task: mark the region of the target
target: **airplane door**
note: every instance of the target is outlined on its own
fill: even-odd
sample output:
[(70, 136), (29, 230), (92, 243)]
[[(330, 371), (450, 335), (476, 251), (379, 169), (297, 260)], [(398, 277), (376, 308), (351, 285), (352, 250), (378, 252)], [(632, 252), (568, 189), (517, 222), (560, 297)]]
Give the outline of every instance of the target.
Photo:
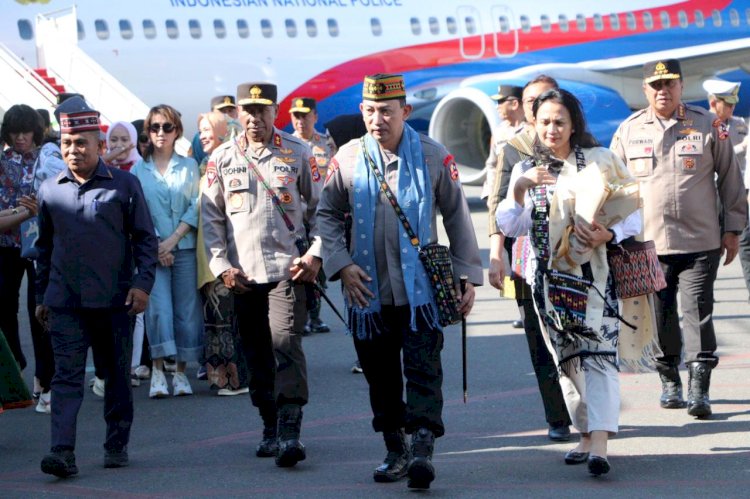
[(76, 46), (78, 37), (77, 26), (77, 17), (76, 6), (73, 7), (61, 9), (47, 14), (38, 14), (36, 17), (36, 34), (35, 38), (37, 51), (37, 59), (40, 67), (46, 67), (45, 54), (45, 45), (61, 40)]
[(494, 5), (491, 10), (493, 33), (494, 31), (493, 42), (494, 53), (497, 57), (506, 58), (515, 56), (518, 51), (518, 32), (514, 15), (511, 9), (504, 5)]
[(457, 9), (457, 18), (458, 30), (460, 37), (460, 48), (461, 56), (466, 59), (478, 59), (484, 56), (486, 46), (485, 37), (482, 28), (480, 12), (475, 6), (459, 6)]

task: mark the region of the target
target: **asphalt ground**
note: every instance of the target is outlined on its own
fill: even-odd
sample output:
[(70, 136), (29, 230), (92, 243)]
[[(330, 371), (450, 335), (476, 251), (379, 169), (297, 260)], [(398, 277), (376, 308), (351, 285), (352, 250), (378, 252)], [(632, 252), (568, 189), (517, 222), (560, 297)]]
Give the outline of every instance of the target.
[[(0, 498), (33, 497), (368, 497), (549, 497), (562, 498), (705, 497), (750, 498), (750, 305), (738, 262), (721, 267), (716, 285), (715, 323), (721, 359), (712, 376), (711, 395), (714, 414), (709, 420), (695, 420), (683, 410), (659, 409), (660, 386), (657, 374), (621, 374), (622, 409), (619, 434), (609, 442), (609, 458), (613, 470), (606, 476), (591, 478), (585, 466), (565, 466), (562, 455), (576, 444), (548, 441), (542, 406), (522, 330), (512, 329), (511, 322), (518, 317), (514, 300), (501, 299), (489, 285), (477, 289), (477, 301), (468, 322), (468, 403), (463, 403), (460, 326), (446, 329), (443, 356), (446, 436), (437, 440), (434, 459), (438, 477), (428, 492), (409, 491), (405, 483), (375, 484), (371, 473), (386, 455), (381, 437), (372, 431), (367, 386), (362, 375), (349, 372), (355, 358), (351, 339), (326, 305), (322, 315), (333, 331), (304, 339), (310, 387), (310, 403), (305, 407), (302, 437), (309, 457), (292, 469), (277, 468), (272, 460), (254, 457), (254, 448), (261, 435), (261, 421), (248, 396), (219, 397), (194, 377), (197, 365), (188, 366), (195, 396), (149, 400), (147, 382), (134, 390), (136, 412), (130, 445), (130, 466), (122, 469), (103, 469), (103, 401), (87, 390), (79, 416), (76, 454), (80, 475), (63, 480), (40, 473), (39, 462), (49, 447), (49, 417), (29, 409), (8, 411), (0, 416)], [(487, 262), (486, 214), (479, 199), (471, 200), (474, 222), (483, 258)], [(24, 349), (31, 363), (34, 359), (26, 321), (21, 313)], [(336, 303), (342, 303), (337, 284), (328, 288)], [(34, 372), (30, 365), (23, 375), (30, 384)], [(468, 195), (478, 196), (478, 188), (466, 187)], [(683, 383), (688, 378), (682, 366)]]

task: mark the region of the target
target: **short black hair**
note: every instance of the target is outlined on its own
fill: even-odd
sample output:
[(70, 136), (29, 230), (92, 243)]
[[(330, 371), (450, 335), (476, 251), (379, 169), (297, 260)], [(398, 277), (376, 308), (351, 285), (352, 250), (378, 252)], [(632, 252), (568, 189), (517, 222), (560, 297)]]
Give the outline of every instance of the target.
[(24, 104), (18, 104), (10, 107), (4, 115), (2, 126), (0, 129), (0, 140), (12, 147), (12, 142), (10, 136), (11, 133), (18, 133), (33, 132), (33, 143), (37, 146), (42, 144), (44, 136), (44, 128), (42, 118), (36, 110), (29, 106)]

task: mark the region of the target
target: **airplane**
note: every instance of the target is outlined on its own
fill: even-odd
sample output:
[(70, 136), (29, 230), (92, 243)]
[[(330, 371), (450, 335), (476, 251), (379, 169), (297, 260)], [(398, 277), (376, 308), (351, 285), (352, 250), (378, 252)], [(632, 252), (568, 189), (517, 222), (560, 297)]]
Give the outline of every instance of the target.
[[(736, 115), (747, 116), (750, 102), (750, 0), (691, 0), (567, 1), (468, 0), (437, 2), (430, 0), (139, 0), (117, 1), (75, 0), (4, 0), (0, 29), (0, 71), (5, 51), (33, 68), (42, 67), (65, 82), (67, 90), (80, 91), (110, 120), (143, 118), (148, 107), (165, 101), (181, 111), (187, 132), (192, 134), (198, 114), (206, 111), (214, 95), (234, 94), (237, 84), (248, 81), (269, 81), (279, 85), (280, 109), (277, 126), (290, 130), (288, 109), (293, 96), (317, 98), (321, 124), (340, 114), (358, 113), (363, 75), (377, 73), (401, 73), (405, 76), (409, 101), (414, 107), (411, 124), (444, 144), (455, 155), (464, 184), (481, 183), (492, 129), (500, 123), (491, 96), (500, 82), (520, 85), (542, 73), (552, 76), (581, 100), (594, 135), (606, 146), (618, 124), (633, 110), (647, 105), (641, 89), (641, 68), (644, 62), (670, 57), (681, 59), (684, 78), (684, 100), (706, 103), (701, 82), (714, 77), (743, 82)], [(87, 86), (91, 80), (109, 81), (109, 92)], [(83, 53), (70, 61), (72, 52)]]

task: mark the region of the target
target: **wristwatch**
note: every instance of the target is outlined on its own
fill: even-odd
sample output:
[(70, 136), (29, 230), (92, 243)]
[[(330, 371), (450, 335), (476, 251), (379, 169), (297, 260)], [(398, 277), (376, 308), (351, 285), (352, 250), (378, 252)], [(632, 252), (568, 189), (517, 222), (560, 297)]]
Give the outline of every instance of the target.
[(11, 211), (13, 215), (17, 215), (19, 212), (19, 211), (17, 207), (13, 207), (11, 210)]

